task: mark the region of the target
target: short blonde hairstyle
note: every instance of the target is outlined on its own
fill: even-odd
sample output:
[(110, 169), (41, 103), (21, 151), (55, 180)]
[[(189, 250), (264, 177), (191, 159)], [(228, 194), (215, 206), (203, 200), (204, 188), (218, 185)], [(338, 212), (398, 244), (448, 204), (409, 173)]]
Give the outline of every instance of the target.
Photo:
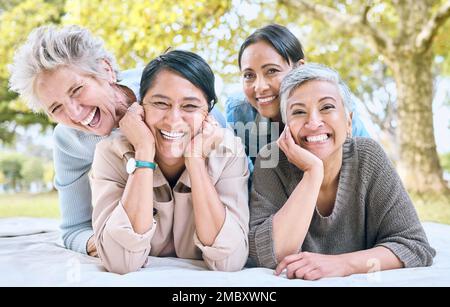
[(43, 107), (36, 94), (35, 89), (35, 84), (36, 78), (41, 72), (54, 70), (63, 66), (73, 66), (90, 75), (101, 78), (106, 78), (105, 74), (100, 70), (100, 66), (101, 60), (106, 60), (111, 66), (113, 70), (117, 73), (118, 70), (114, 56), (104, 48), (104, 42), (100, 38), (94, 37), (87, 29), (72, 25), (59, 28), (52, 26), (42, 26), (33, 30), (29, 35), (25, 43), (16, 51), (12, 64), (8, 66), (10, 73), (9, 86), (10, 90), (17, 92), (27, 103), (30, 108), (36, 112), (40, 111)]

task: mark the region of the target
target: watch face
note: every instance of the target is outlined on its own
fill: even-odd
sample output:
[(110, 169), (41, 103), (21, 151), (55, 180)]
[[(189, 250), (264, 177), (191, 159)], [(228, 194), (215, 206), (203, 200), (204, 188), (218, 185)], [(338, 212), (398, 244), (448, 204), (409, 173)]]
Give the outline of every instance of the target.
[(136, 167), (136, 162), (134, 158), (130, 158), (127, 163), (126, 166), (126, 170), (128, 174), (132, 174), (135, 171)]

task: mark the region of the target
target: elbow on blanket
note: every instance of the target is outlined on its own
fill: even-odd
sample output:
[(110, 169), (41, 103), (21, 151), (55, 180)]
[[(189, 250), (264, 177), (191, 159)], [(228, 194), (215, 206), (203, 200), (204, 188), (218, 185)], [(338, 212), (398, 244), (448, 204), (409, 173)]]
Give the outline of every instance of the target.
[(146, 248), (142, 249), (140, 247), (140, 242), (138, 242), (137, 246), (132, 244), (132, 240), (116, 240), (121, 236), (114, 237), (107, 231), (100, 232), (96, 232), (96, 246), (103, 265), (107, 271), (123, 275), (129, 273), (138, 271), (142, 267), (144, 266), (148, 258), (150, 251), (150, 243)]
[(251, 247), (250, 250), (249, 257), (248, 261), (251, 266), (261, 267), (271, 269), (275, 269), (278, 263), (277, 264), (276, 258), (273, 251), (268, 252), (267, 250), (258, 250), (254, 244), (252, 249)]
[(85, 254), (87, 254), (87, 243), (89, 239), (92, 235), (92, 229), (88, 227), (86, 227), (79, 229), (65, 228), (61, 228), (61, 238), (63, 242), (64, 247), (71, 250)]
[(392, 243), (387, 243), (382, 245), (391, 250), (403, 264), (405, 268), (422, 267), (431, 266), (433, 262), (433, 259), (436, 254), (435, 250), (426, 242), (418, 240), (414, 240), (412, 244), (403, 244), (398, 242)]
[(410, 263), (405, 263), (405, 267), (427, 267), (432, 265), (433, 263), (433, 259), (436, 254), (436, 252), (432, 247), (427, 244), (425, 246), (421, 246), (420, 250), (416, 253), (417, 258), (417, 261), (413, 261)]
[(118, 261), (106, 262), (102, 260), (103, 264), (107, 271), (118, 274), (123, 275), (133, 272), (135, 272), (139, 270), (143, 265), (142, 263), (134, 261)]
[(105, 252), (105, 250), (100, 247), (98, 249), (101, 260), (103, 265), (108, 272), (124, 275), (125, 274), (138, 271), (146, 264), (147, 258), (148, 253), (143, 253), (140, 255), (136, 255), (136, 253), (124, 250), (120, 252), (116, 251), (112, 252)]
[(205, 262), (210, 270), (226, 272), (234, 272), (239, 271), (243, 269), (247, 261), (248, 257), (248, 245), (245, 240), (242, 245), (238, 246), (236, 249), (232, 249), (221, 255), (217, 255), (216, 254), (214, 258), (210, 253), (208, 257), (204, 252), (203, 257)]
[(238, 260), (234, 259), (228, 259), (220, 261), (205, 261), (209, 269), (214, 271), (231, 272), (235, 272), (239, 271), (243, 269), (247, 259), (246, 257)]

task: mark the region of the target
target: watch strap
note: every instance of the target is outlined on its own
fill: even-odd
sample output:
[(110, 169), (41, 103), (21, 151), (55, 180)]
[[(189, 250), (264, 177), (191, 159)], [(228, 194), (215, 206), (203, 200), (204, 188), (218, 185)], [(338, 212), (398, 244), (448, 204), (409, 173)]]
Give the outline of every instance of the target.
[(135, 168), (150, 168), (154, 170), (156, 169), (157, 165), (156, 163), (147, 161), (136, 160), (135, 166), (137, 167)]

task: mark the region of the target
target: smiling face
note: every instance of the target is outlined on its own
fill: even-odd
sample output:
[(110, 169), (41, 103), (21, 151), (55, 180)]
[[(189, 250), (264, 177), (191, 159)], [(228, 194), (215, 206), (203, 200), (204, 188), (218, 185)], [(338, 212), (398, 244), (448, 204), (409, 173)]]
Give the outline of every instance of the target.
[(337, 86), (331, 82), (314, 80), (306, 82), (292, 92), (287, 101), (287, 121), (294, 139), (297, 144), (313, 153), (323, 161), (331, 161), (339, 157), (344, 142), (348, 133), (351, 132), (351, 115), (347, 118), (341, 95)]
[(108, 135), (117, 124), (127, 107), (126, 103), (122, 97), (118, 96), (117, 89), (112, 86), (115, 80), (115, 74), (110, 70), (106, 70), (109, 80), (97, 78), (86, 74), (74, 67), (61, 67), (52, 71), (45, 71), (39, 74), (36, 80), (35, 87), (38, 98), (43, 104), (45, 110), (51, 119), (58, 123), (80, 130), (102, 136)]
[(208, 105), (204, 93), (189, 81), (177, 74), (169, 70), (163, 70), (157, 73), (152, 85), (146, 93), (143, 100), (143, 104), (145, 112), (145, 121), (155, 138), (156, 156), (157, 160), (169, 163), (170, 159), (178, 159), (182, 157), (187, 146), (193, 137), (198, 134), (202, 126), (203, 121), (208, 114)]
[(243, 51), (241, 59), (241, 73), (244, 92), (251, 105), (264, 117), (277, 121), (281, 120), (279, 107), (280, 105), (279, 93), (281, 82), (285, 76), (293, 67), (268, 43), (264, 41), (260, 41), (250, 45)]

